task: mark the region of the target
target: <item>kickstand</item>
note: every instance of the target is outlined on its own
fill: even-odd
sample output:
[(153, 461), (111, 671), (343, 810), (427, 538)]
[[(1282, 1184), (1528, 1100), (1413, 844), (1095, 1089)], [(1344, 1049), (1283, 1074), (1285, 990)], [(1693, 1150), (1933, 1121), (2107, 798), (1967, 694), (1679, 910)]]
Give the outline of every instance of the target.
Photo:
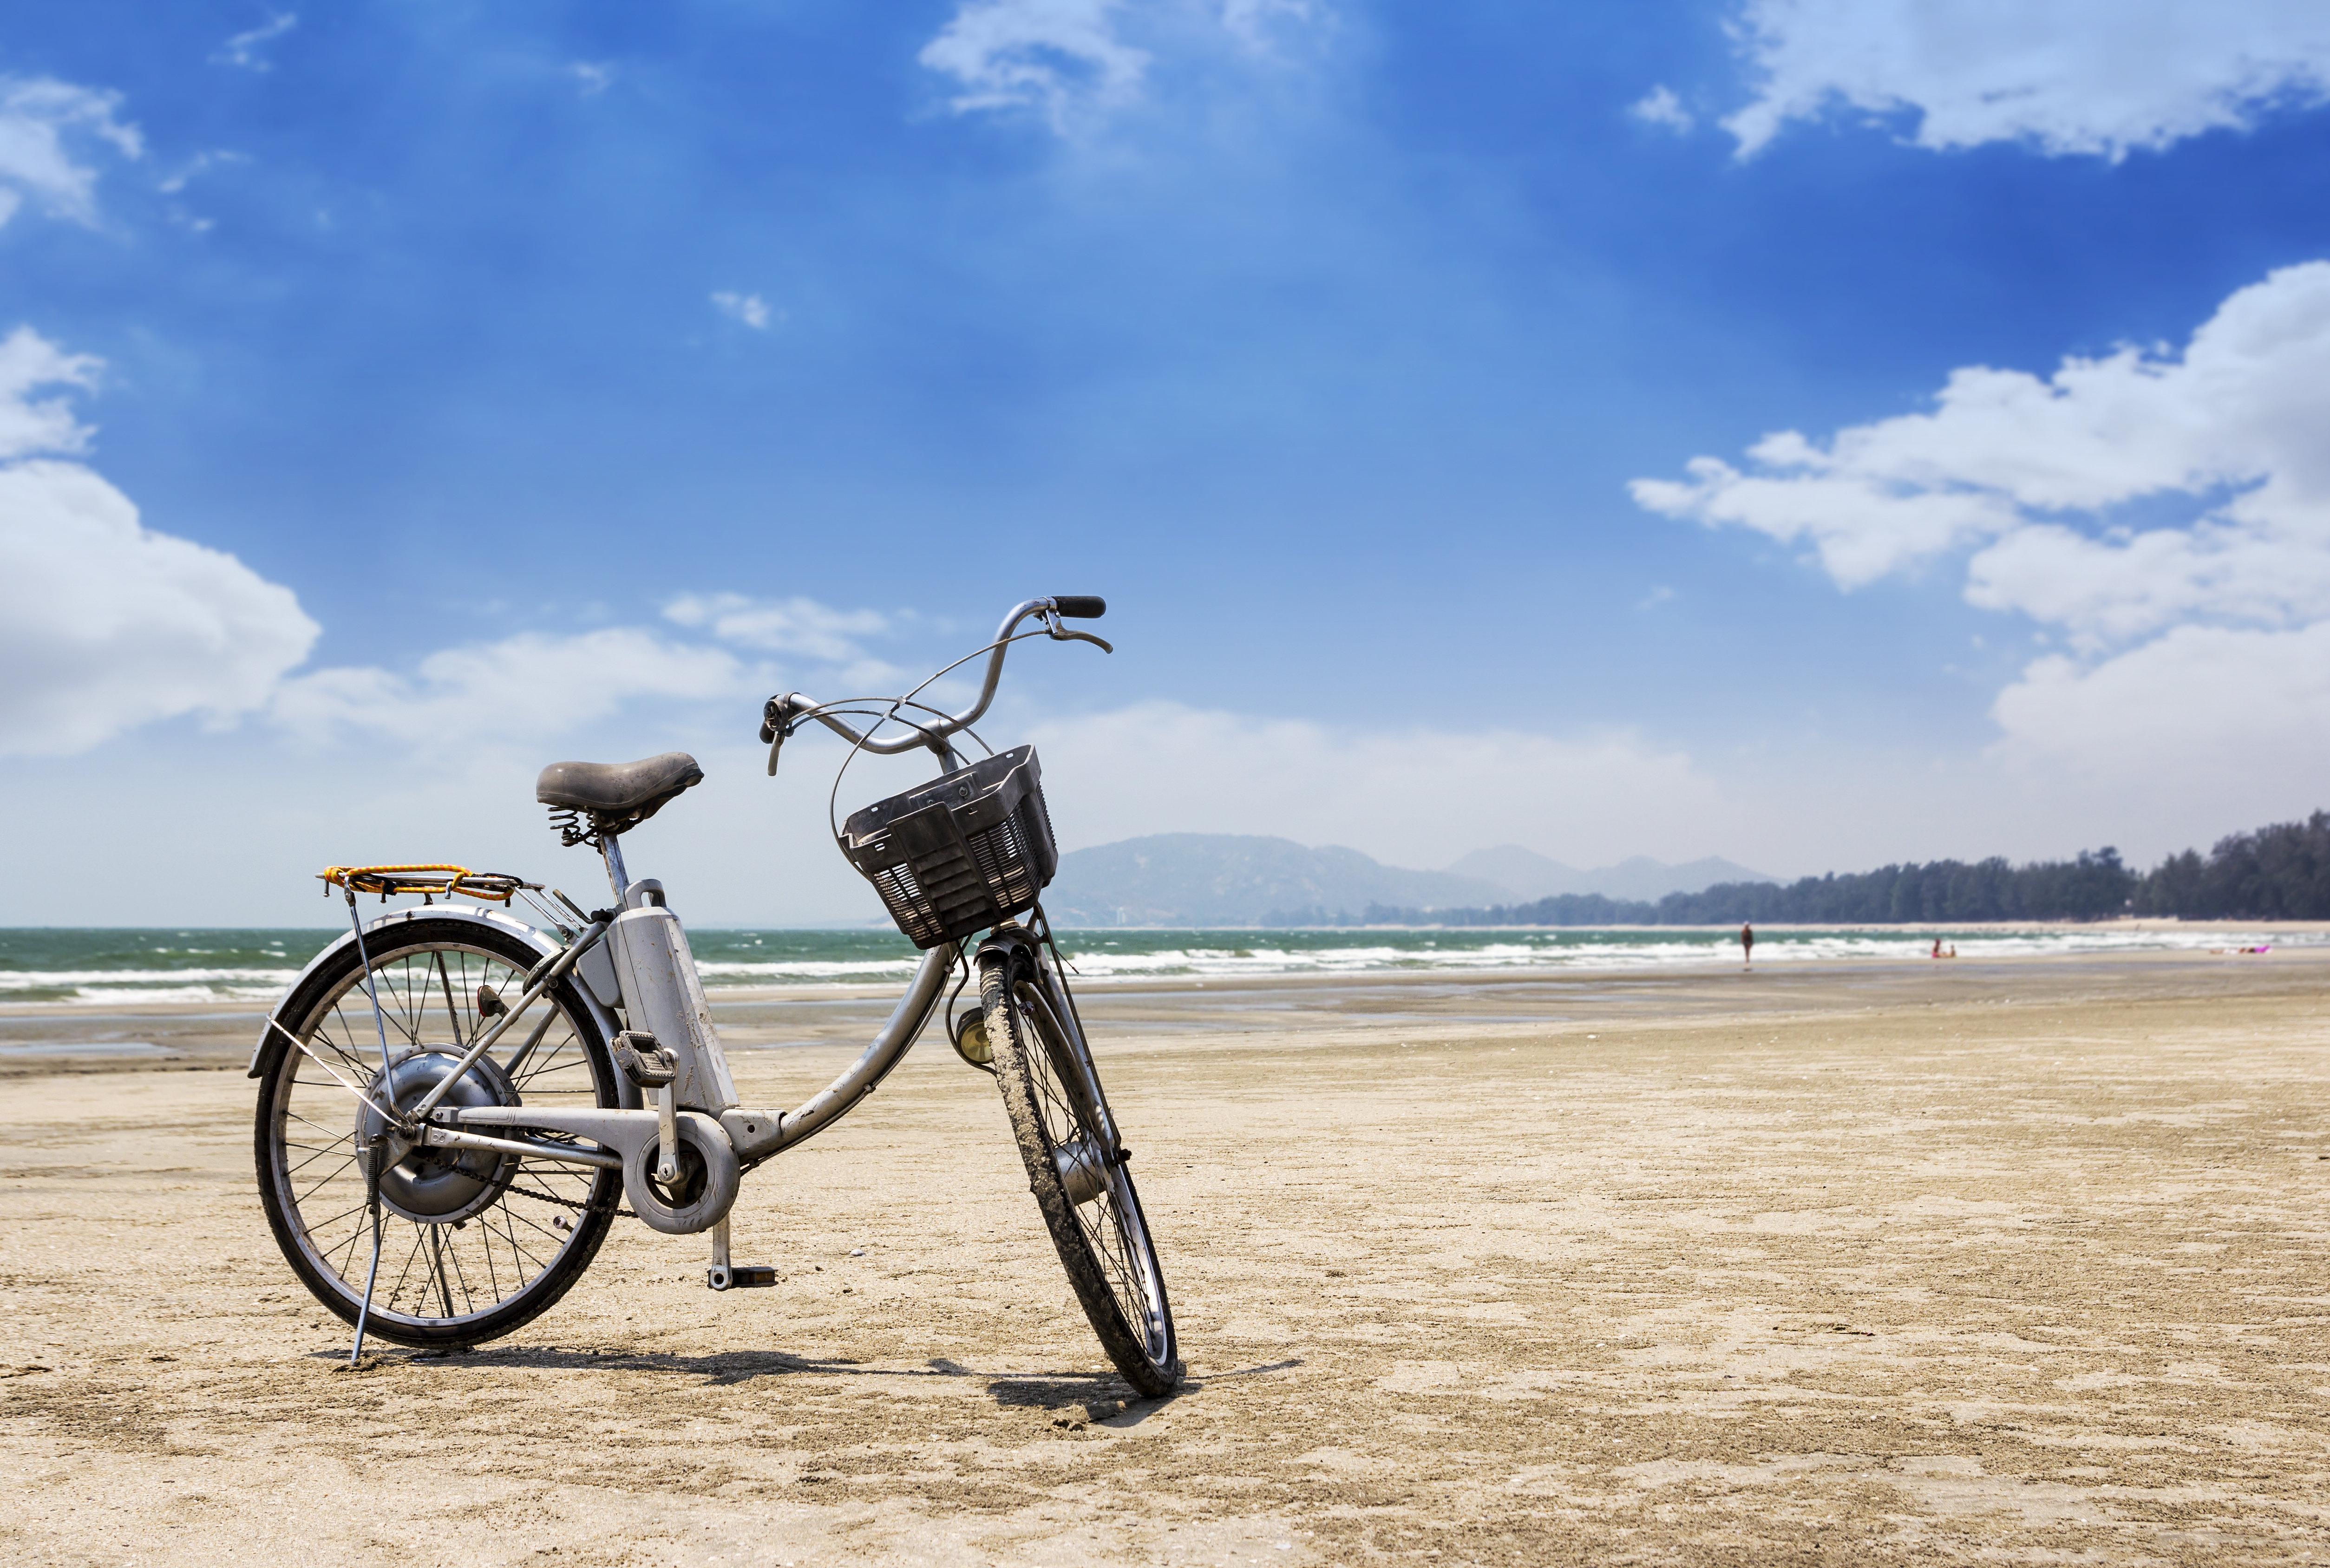
[(360, 1151), (359, 1161), (365, 1173), (368, 1211), (373, 1238), (373, 1250), (364, 1297), (355, 1326), (355, 1340), (348, 1365), (351, 1371), (358, 1365), (364, 1346), (369, 1311), (381, 1260), (383, 1233), (381, 1218), (379, 1160), (385, 1134), (375, 1134)]

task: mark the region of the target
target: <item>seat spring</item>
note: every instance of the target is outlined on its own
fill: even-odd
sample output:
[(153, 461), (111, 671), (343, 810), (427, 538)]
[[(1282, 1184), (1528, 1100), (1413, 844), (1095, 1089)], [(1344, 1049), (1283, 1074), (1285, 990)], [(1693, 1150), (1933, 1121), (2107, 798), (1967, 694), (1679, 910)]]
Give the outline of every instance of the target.
[(587, 825), (577, 808), (550, 808), (551, 826), (559, 835), (562, 845), (570, 847), (579, 845), (587, 845), (596, 848), (600, 842), (600, 836), (594, 825)]

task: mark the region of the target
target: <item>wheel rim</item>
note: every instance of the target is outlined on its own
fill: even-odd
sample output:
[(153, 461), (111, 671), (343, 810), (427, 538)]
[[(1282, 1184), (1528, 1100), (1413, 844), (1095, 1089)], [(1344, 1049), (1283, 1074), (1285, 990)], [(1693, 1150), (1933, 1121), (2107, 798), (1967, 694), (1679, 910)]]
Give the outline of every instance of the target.
[[(1160, 1274), (1131, 1178), (1122, 1160), (1105, 1159), (1104, 1173), (1093, 1181), (1094, 1151), (1121, 1148), (1103, 1097), (1041, 989), (1024, 980), (1014, 988), (1018, 1013), (1030, 1023), (1034, 1048), (1022, 1051), (1039, 1119), (1068, 1206), (1125, 1322), (1139, 1337), (1151, 1362), (1162, 1368), (1172, 1357), (1171, 1337)], [(1063, 1162), (1080, 1167), (1083, 1179), (1073, 1179)], [(1077, 1190), (1090, 1188), (1090, 1199), (1076, 1202)]]
[[(477, 1167), (487, 1178), (465, 1202), (446, 1204), (443, 1217), (418, 1217), (411, 1205), (383, 1202), (380, 1270), (371, 1305), (374, 1322), (419, 1329), (459, 1328), (505, 1308), (556, 1274), (560, 1259), (584, 1241), (599, 1172), (541, 1158), (516, 1157)], [(331, 1074), (374, 1091), (384, 1080), (380, 1041), (362, 970), (355, 970), (313, 1006), (293, 1031), (332, 1071), (302, 1052), (287, 1050), (273, 1083), (270, 1174), (292, 1239), (315, 1278), (352, 1309), (362, 1299), (372, 1253), (364, 1179), (355, 1157), (354, 1135), (374, 1118)], [(376, 956), (374, 969), (392, 1064), (388, 1081), (441, 1076), (481, 1025), (478, 997), (481, 985), (505, 998), (522, 992), (523, 968), (478, 946), (440, 944)], [(583, 1034), (553, 997), (541, 1000), (490, 1053), (496, 1068), (474, 1073), (493, 1098), (541, 1106), (601, 1104), (601, 1087)], [(445, 1150), (411, 1150), (382, 1183), (409, 1192), (442, 1185)], [(474, 1080), (465, 1078), (454, 1098), (487, 1102)], [(406, 1086), (396, 1097), (408, 1102), (422, 1091)], [(521, 1050), (526, 1053), (514, 1073), (505, 1068)]]

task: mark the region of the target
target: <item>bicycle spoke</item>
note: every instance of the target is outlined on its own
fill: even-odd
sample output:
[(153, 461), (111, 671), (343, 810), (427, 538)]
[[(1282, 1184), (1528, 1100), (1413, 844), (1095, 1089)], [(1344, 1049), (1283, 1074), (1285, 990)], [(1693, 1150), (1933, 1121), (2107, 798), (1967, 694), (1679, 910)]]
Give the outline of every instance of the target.
[(570, 1044), (575, 1044), (571, 1032), (545, 1054), (537, 1052), (528, 1063), (529, 1071), (521, 1078), (516, 1081), (515, 1086), (523, 1091), (549, 1072), (564, 1071), (570, 1066), (579, 1066), (587, 1070), (589, 1063), (579, 1055), (572, 1062), (553, 1067)]
[[(287, 1176), (298, 1175), (308, 1166), (336, 1152), (343, 1154), (343, 1163), (327, 1174), (324, 1179), (327, 1181), (342, 1173), (347, 1167), (355, 1164), (355, 1157), (340, 1149), (327, 1148), (313, 1150), (298, 1164), (289, 1167), (285, 1173)], [(289, 1148), (306, 1148), (306, 1146), (286, 1145)]]
[(422, 1044), (422, 1026), (425, 1019), (427, 994), (425, 972), (416, 986), (412, 962), (408, 958), (401, 967), (403, 1007), (405, 1020), (404, 1031), (409, 1041), (417, 1048)]
[(420, 1233), (420, 1227), (415, 1226), (412, 1248), (406, 1257), (395, 1281), (391, 1287), (389, 1298), (392, 1303), (399, 1299), (404, 1284), (410, 1274), (412, 1265), (420, 1253), (423, 1239)]
[(463, 1038), (460, 1015), (454, 1000), (452, 987), (442, 951), (433, 953), (437, 973), (440, 981), (452, 1033), (452, 1044), (457, 1053), (466, 1051), (466, 1044)]
[[(344, 1260), (336, 1268), (344, 1276), (353, 1262), (353, 1257), (356, 1242), (365, 1236), (367, 1227), (360, 1224), (351, 1231), (344, 1254)], [(363, 1213), (364, 1209), (360, 1208), (354, 1213)]]

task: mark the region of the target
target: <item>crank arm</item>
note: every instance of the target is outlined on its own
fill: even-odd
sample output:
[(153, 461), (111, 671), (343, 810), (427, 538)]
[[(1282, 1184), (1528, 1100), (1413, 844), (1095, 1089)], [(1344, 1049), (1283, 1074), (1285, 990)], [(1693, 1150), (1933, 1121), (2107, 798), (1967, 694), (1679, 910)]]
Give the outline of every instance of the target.
[(725, 1217), (712, 1228), (712, 1261), (706, 1275), (706, 1285), (715, 1292), (736, 1289), (768, 1288), (778, 1284), (777, 1273), (773, 1266), (733, 1264), (730, 1256), (730, 1227), (728, 1219)]

